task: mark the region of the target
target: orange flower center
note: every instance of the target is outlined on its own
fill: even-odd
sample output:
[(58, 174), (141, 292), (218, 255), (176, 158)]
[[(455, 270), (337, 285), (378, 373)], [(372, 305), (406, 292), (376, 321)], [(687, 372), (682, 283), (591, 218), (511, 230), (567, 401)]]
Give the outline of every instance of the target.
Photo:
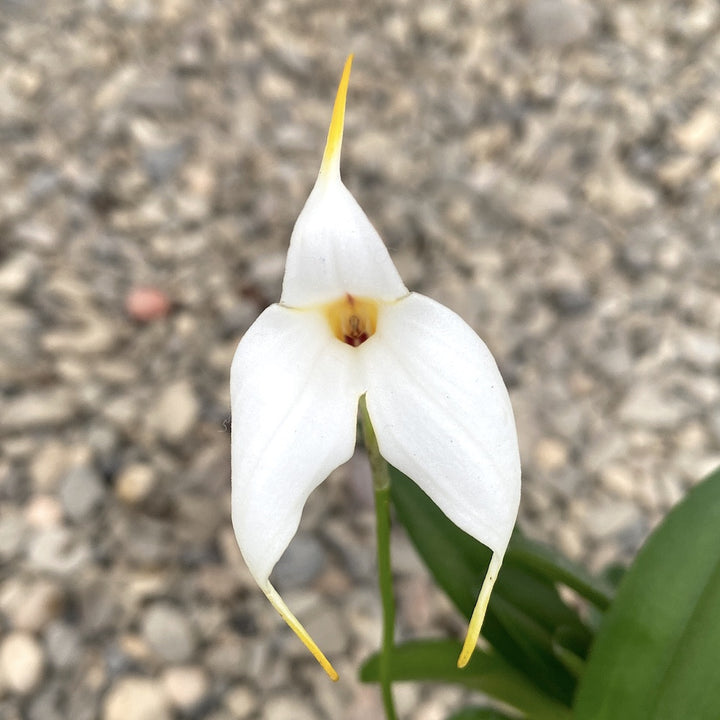
[(341, 341), (353, 347), (359, 346), (375, 333), (377, 324), (378, 305), (375, 301), (347, 294), (342, 298), (325, 306), (325, 312), (334, 335)]

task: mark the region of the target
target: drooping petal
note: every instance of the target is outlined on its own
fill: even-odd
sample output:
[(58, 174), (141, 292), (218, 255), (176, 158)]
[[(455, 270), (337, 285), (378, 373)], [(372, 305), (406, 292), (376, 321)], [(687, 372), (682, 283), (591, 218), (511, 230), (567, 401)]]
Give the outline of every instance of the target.
[(460, 317), (442, 305), (424, 296), (414, 293), (385, 308), (379, 318), (375, 335), (366, 346), (368, 384), (366, 402), (383, 457), (415, 481), (456, 525), (493, 550), (493, 559), (470, 626), (460, 665), (466, 664), (475, 645), (489, 597), (516, 519), (520, 495), (520, 464), (515, 424), (508, 394), (494, 359), (484, 343)]
[(332, 301), (347, 293), (357, 296), (389, 301), (403, 297), (407, 291), (382, 241), (365, 214), (340, 179), (339, 168), (347, 88), (352, 56), (347, 61), (337, 94), (321, 168), (314, 187), (293, 229), (283, 282), (281, 303), (291, 307), (304, 307)]
[(308, 645), (295, 625), (301, 627), (281, 602), (268, 581), (270, 573), (297, 530), (303, 507), (311, 491), (337, 467), (351, 457), (355, 444), (358, 397), (361, 393), (351, 347), (337, 341), (321, 312), (295, 310), (273, 305), (262, 313), (240, 342), (231, 369), (232, 443), (232, 518), (237, 541), (251, 573), (282, 615)]

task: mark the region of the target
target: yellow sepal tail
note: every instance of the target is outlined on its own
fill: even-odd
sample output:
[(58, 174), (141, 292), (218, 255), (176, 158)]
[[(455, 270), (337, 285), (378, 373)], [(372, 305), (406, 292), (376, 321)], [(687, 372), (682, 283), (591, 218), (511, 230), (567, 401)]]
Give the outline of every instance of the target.
[(337, 681), (339, 676), (336, 671), (305, 629), (290, 610), (272, 585), (268, 582), (262, 589), (269, 601), (293, 631), (308, 649), (328, 675), (332, 681)]
[(339, 177), (340, 159), (344, 126), (345, 110), (349, 78), (354, 54), (350, 54), (347, 58), (337, 92), (320, 171), (321, 176), (335, 175)]
[(468, 663), (477, 644), (491, 594), (503, 560), (503, 555), (493, 554), (469, 624), (466, 636), (457, 664), (457, 668), (464, 668)]

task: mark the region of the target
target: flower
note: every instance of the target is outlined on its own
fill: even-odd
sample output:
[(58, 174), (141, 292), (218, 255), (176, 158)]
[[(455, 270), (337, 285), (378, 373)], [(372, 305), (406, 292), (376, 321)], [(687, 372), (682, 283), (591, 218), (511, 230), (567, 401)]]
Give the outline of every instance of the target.
[(455, 524), (494, 551), (458, 664), (464, 667), (475, 647), (489, 597), (516, 519), (520, 492), (520, 464), (514, 419), (507, 392), (494, 359), (484, 343), (460, 317), (432, 299), (407, 290), (377, 232), (341, 180), (339, 166), (351, 56), (347, 60), (338, 90), (319, 176), (292, 232), (280, 300), (262, 313), (240, 341), (231, 367), (232, 449), (232, 518), (237, 541), (251, 574), (276, 609), (334, 680), (337, 673), (270, 583), (269, 574), (295, 534), (307, 497), (333, 470), (351, 458), (355, 447), (358, 404), (363, 393), (382, 456), (414, 480)]

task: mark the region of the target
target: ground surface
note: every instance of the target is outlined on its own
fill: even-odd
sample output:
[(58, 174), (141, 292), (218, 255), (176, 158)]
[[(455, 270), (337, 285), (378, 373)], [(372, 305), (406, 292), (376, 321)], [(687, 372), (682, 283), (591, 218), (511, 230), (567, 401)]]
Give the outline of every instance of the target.
[[(0, 1), (0, 718), (103, 720), (375, 718), (380, 714), (376, 692), (355, 680), (360, 659), (377, 646), (380, 626), (368, 470), (359, 456), (312, 496), (296, 542), (276, 572), (277, 584), (341, 672), (340, 684), (330, 684), (255, 588), (236, 549), (229, 519), (228, 369), (235, 345), (259, 311), (278, 297), (289, 233), (318, 167), (334, 91), (346, 53), (356, 52), (347, 117), (343, 176), (385, 239), (408, 285), (447, 303), (475, 327), (494, 351), (511, 391), (520, 433), (525, 482), (520, 522), (527, 531), (597, 568), (634, 552), (651, 527), (720, 456), (720, 75), (720, 6), (713, 0), (590, 4), (568, 0), (354, 3), (336, 11), (320, 0), (198, 3), (190, 0)], [(431, 586), (400, 531), (394, 539), (400, 636), (462, 634), (464, 624)], [(401, 686), (397, 701), (405, 718), (441, 720), (464, 698), (456, 691)], [(135, 287), (155, 287), (172, 301), (168, 313), (144, 324), (128, 314), (126, 299)]]

